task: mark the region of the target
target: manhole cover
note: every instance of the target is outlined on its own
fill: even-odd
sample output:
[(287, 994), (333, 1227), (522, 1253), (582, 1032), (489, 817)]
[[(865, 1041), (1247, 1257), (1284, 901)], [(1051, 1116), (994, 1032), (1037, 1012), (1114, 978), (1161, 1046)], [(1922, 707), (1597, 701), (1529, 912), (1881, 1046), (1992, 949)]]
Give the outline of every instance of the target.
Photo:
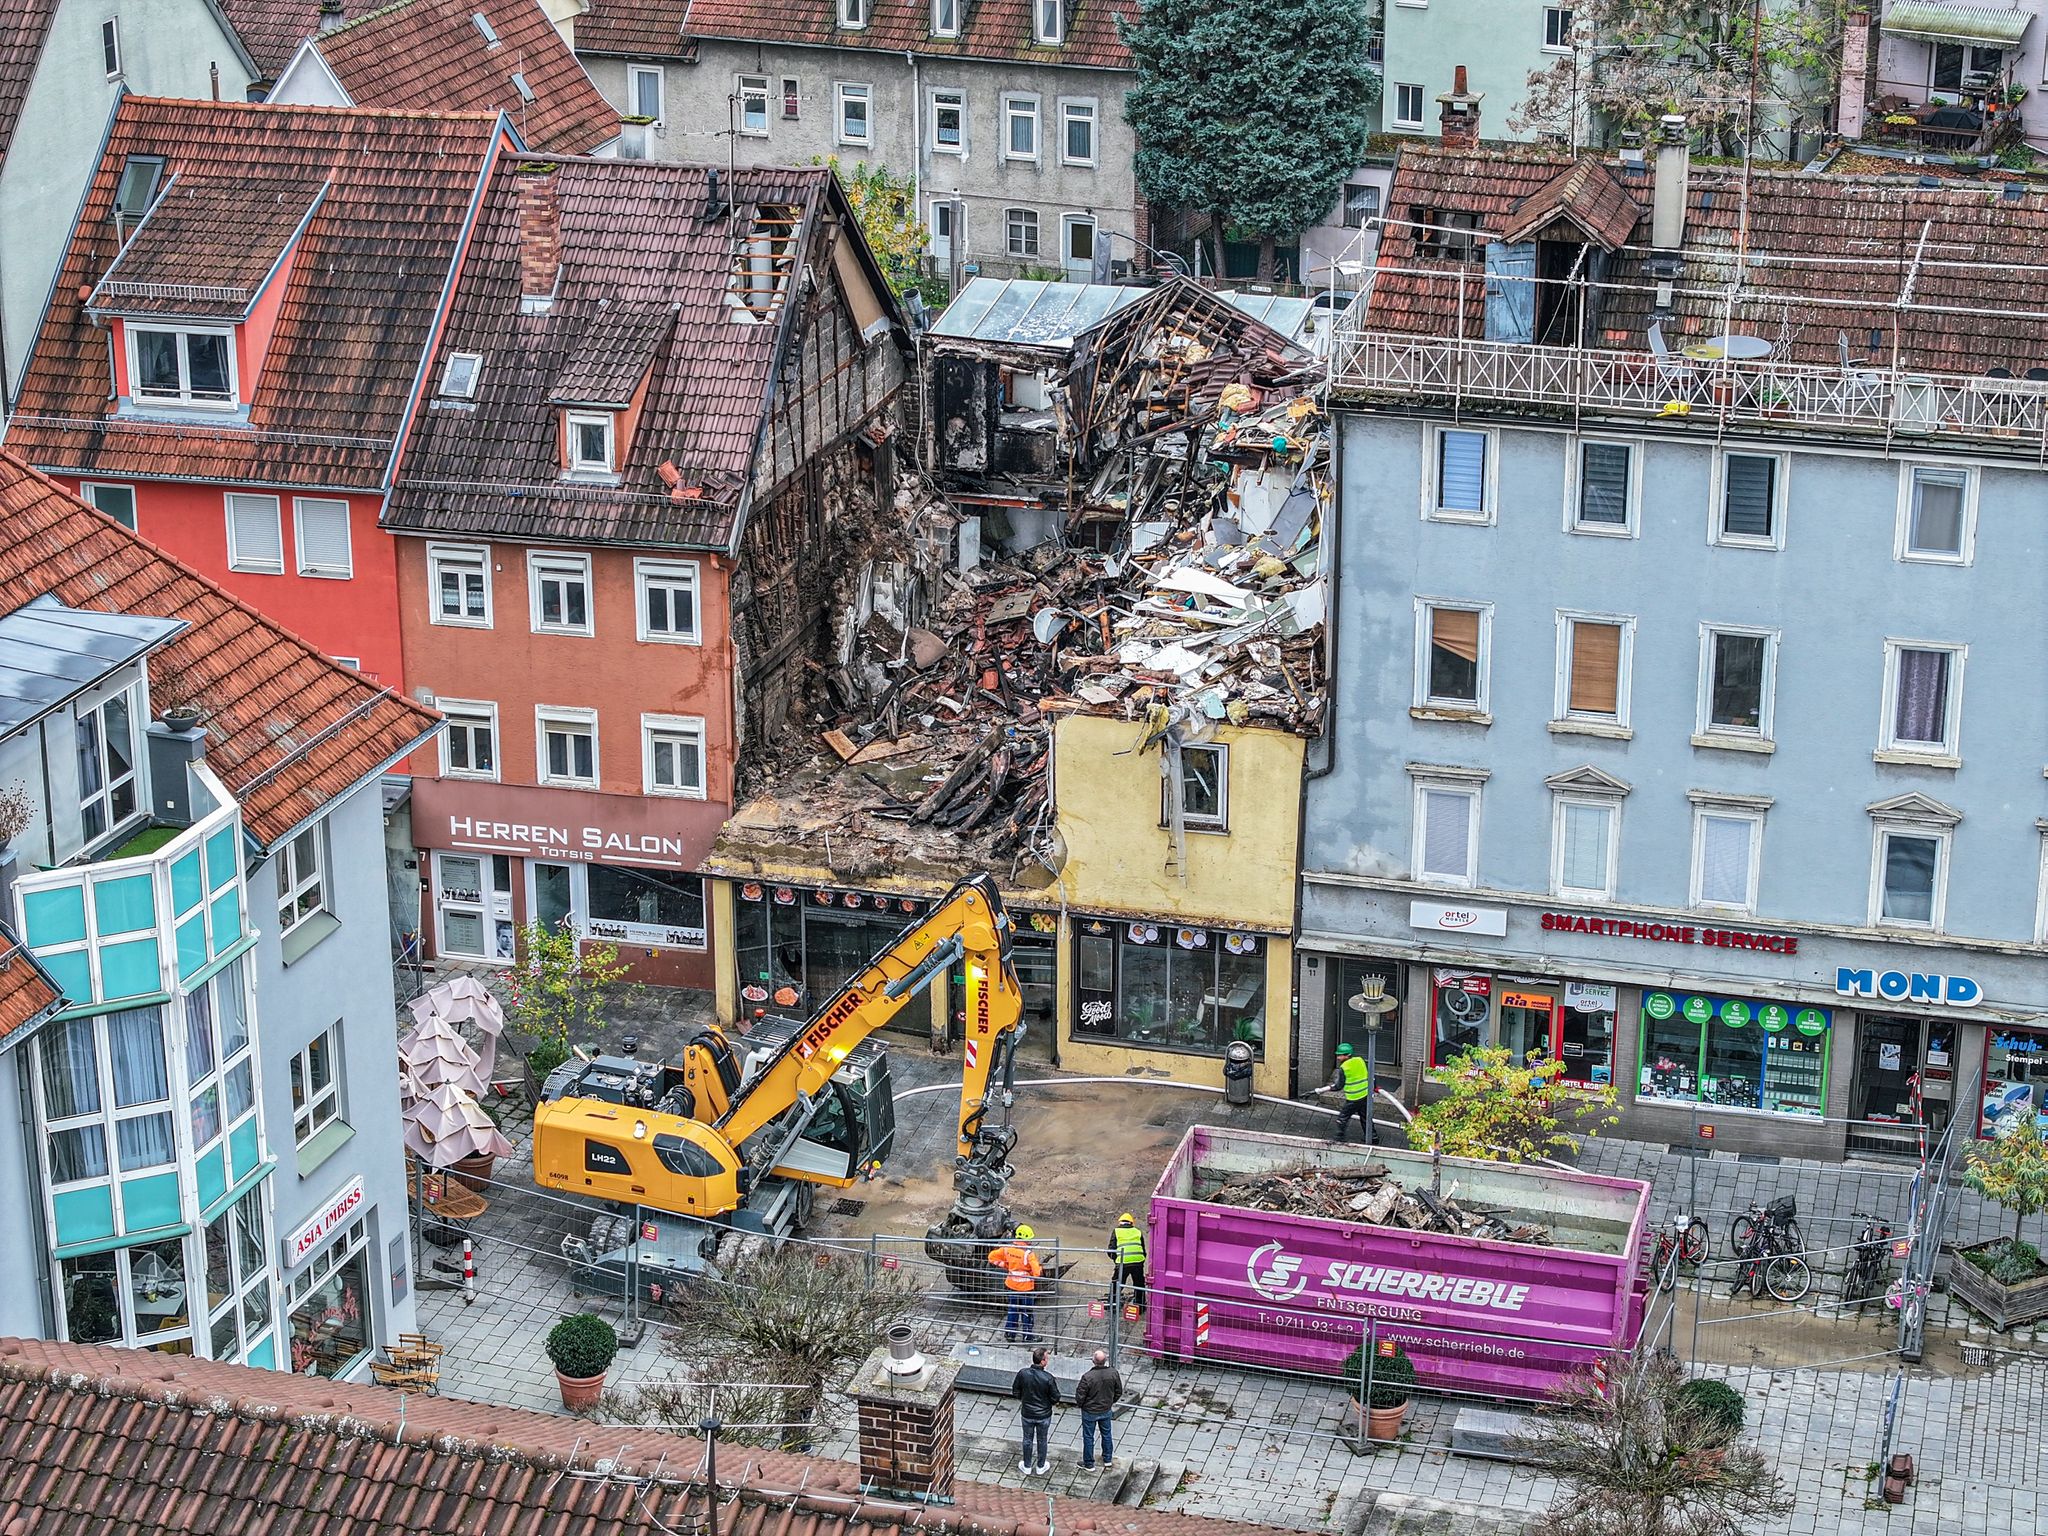
[(828, 1213), (838, 1216), (856, 1216), (864, 1211), (866, 1202), (860, 1199), (850, 1198), (839, 1198), (832, 1202)]

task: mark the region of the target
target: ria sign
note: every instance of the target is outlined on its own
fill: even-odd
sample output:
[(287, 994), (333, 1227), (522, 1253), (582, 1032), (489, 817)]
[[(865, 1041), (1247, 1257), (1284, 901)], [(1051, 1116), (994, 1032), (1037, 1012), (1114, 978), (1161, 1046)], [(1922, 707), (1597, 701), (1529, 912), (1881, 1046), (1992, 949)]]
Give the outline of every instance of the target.
[(1970, 977), (1929, 973), (1913, 973), (1840, 967), (1837, 972), (1836, 991), (1841, 996), (1856, 998), (1878, 998), (1893, 1002), (1923, 1002), (1965, 1007), (1978, 1001), (1982, 995), (1980, 985)]

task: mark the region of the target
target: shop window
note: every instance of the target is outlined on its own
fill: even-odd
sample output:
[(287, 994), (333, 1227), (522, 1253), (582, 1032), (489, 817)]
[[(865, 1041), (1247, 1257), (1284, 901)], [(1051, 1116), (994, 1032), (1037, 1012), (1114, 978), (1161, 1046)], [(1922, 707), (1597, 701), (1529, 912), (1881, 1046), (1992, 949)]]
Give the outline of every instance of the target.
[(536, 708), (539, 741), (538, 768), (540, 783), (590, 788), (597, 786), (597, 718), (594, 710), (561, 706), (542, 706)]
[(1955, 758), (1959, 752), (1959, 709), (1965, 648), (1886, 641), (1885, 710), (1880, 750), (1933, 758)]
[(289, 1073), (295, 1142), (302, 1147), (339, 1116), (340, 1102), (339, 1072), (336, 1057), (338, 1025), (319, 1034), (291, 1058)]
[(66, 1335), (72, 1342), (121, 1344), (191, 1353), (191, 1321), (184, 1240), (173, 1238), (105, 1253), (68, 1258), (59, 1262), (59, 1285)]
[(489, 628), (492, 623), (488, 549), (484, 547), (428, 544), (428, 556), (432, 621), (437, 624)]
[(587, 869), (587, 934), (592, 937), (662, 947), (703, 948), (706, 941), (704, 886), (701, 878), (693, 874), (592, 864)]
[(1616, 831), (1620, 807), (1610, 799), (1590, 800), (1559, 796), (1554, 809), (1552, 879), (1554, 895), (1606, 899), (1613, 897), (1618, 856)]
[(1775, 663), (1778, 638), (1774, 631), (1702, 627), (1701, 675), (1697, 731), (1703, 735), (1725, 735), (1764, 741), (1771, 740)]
[(135, 694), (132, 688), (110, 694), (97, 705), (80, 709), (74, 721), (82, 832), (88, 844), (125, 825), (142, 810), (138, 792)]
[(1574, 721), (1628, 727), (1634, 619), (1587, 616), (1558, 614), (1558, 662), (1554, 719), (1560, 722)]
[(1438, 969), (1432, 972), (1432, 1022), (1429, 1059), (1431, 1068), (1447, 1066), (1466, 1051), (1488, 1045), (1490, 1037), (1492, 978), (1482, 973)]
[(437, 852), (433, 856), (435, 910), (438, 929), (438, 951), (442, 956), (495, 960), (511, 960), (513, 944), (509, 908), (510, 868), (506, 855), (476, 856)]
[(1418, 654), (1416, 672), (1415, 702), (1418, 707), (1437, 707), (1485, 712), (1488, 708), (1488, 658), (1492, 612), (1491, 605), (1468, 606), (1418, 599)]
[(532, 631), (538, 633), (587, 636), (593, 633), (591, 600), (591, 567), (588, 555), (528, 554)]
[(1121, 924), (1095, 919), (1085, 924), (1076, 944), (1076, 1034), (1169, 1051), (1219, 1055), (1232, 1040), (1248, 1041), (1263, 1055), (1265, 1040), (1265, 940), (1253, 935), (1142, 922)]
[(288, 1283), (286, 1300), (291, 1332), (289, 1348), (291, 1367), (295, 1374), (333, 1377), (345, 1373), (373, 1347), (371, 1294), (367, 1250), (367, 1222), (359, 1219), (344, 1233), (312, 1257), (301, 1274)]
[(1480, 812), (1480, 788), (1456, 784), (1441, 785), (1419, 782), (1415, 794), (1414, 867), (1417, 879), (1433, 883), (1467, 886), (1477, 883), (1477, 842)]
[(1939, 930), (1943, 921), (1950, 835), (1944, 830), (1900, 830), (1881, 826), (1876, 830), (1875, 893), (1872, 921), (1881, 925)]
[(1494, 438), (1490, 432), (1463, 428), (1437, 428), (1433, 430), (1434, 473), (1428, 483), (1430, 494), (1425, 514), (1440, 520), (1491, 523), (1494, 519)]
[(1564, 983), (1557, 1028), (1557, 1056), (1564, 1064), (1564, 1081), (1604, 1087), (1612, 1082), (1612, 1059), (1617, 1007), (1617, 988), (1611, 984), (1568, 982)]
[(1992, 1028), (1986, 1030), (1985, 1073), (1978, 1124), (1979, 1136), (1996, 1137), (2031, 1132), (2048, 1136), (2048, 1034), (2020, 1028)]
[[(1224, 744), (1184, 745), (1179, 752), (1179, 785), (1182, 825), (1191, 830), (1224, 832), (1228, 830), (1228, 771), (1229, 749)], [(1162, 789), (1167, 798), (1162, 805), (1161, 825), (1171, 827), (1174, 819), (1170, 784)]]
[(1579, 447), (1572, 525), (1577, 531), (1613, 534), (1632, 532), (1636, 524), (1634, 450), (1631, 444), (1602, 441), (1582, 441)]
[(1972, 553), (1976, 500), (1976, 471), (1966, 468), (1907, 465), (1902, 467), (1902, 489), (1895, 554), (1899, 559), (1952, 564), (1968, 564)]
[(1724, 451), (1718, 462), (1718, 488), (1713, 541), (1723, 544), (1767, 548), (1784, 547), (1784, 462), (1781, 455)]
[(1692, 905), (1748, 913), (1755, 909), (1759, 879), (1759, 851), (1763, 820), (1761, 813), (1695, 806), (1690, 901)]
[(1819, 1119), (1825, 1102), (1832, 1020), (1830, 1010), (1715, 996), (1648, 991), (1643, 998), (1637, 1097)]
[(436, 699), (436, 705), (447, 721), (441, 744), (441, 771), (444, 776), (496, 780), (498, 776), (496, 755), (497, 733), (497, 706), (490, 702)]

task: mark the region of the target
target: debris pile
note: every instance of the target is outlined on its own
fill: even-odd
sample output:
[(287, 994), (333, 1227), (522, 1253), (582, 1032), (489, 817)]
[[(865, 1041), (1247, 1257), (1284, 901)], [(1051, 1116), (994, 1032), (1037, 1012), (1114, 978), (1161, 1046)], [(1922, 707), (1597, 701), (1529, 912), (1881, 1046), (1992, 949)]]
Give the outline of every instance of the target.
[(1455, 1181), (1442, 1197), (1426, 1189), (1406, 1190), (1383, 1164), (1375, 1163), (1354, 1169), (1333, 1170), (1304, 1165), (1235, 1176), (1206, 1197), (1212, 1203), (1260, 1211), (1347, 1221), (1448, 1235), (1541, 1245), (1551, 1243), (1549, 1226), (1514, 1221), (1506, 1210), (1457, 1202)]

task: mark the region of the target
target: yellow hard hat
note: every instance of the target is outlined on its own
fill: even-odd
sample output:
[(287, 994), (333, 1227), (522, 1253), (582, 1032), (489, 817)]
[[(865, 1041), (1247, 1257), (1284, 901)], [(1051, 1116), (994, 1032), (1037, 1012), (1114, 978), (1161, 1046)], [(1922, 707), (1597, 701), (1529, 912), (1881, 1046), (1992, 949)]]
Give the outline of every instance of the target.
[(1135, 1225), (1135, 1218), (1131, 1213), (1127, 1212), (1121, 1215), (1118, 1220), (1118, 1225)]
[(1019, 1225), (1016, 1229), (1015, 1236), (1019, 1239), (1028, 1241), (1036, 1237), (1033, 1228), (1028, 1225)]

